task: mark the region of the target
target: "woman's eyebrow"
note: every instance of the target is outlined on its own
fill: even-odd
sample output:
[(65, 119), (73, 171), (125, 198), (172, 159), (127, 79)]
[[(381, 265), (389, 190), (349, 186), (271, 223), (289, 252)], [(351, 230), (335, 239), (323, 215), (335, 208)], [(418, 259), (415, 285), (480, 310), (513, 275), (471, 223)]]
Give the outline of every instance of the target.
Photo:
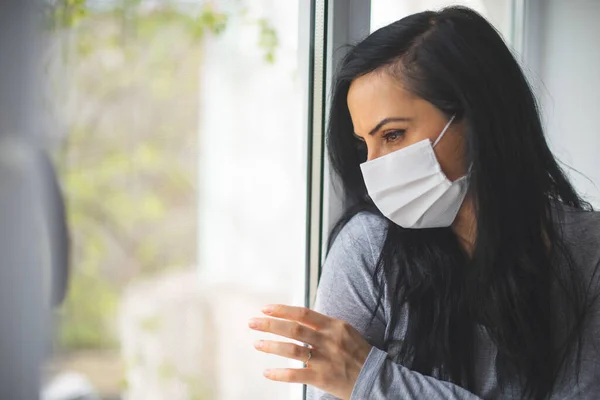
[(393, 117), (389, 118), (386, 118), (380, 121), (369, 133), (369, 135), (373, 135), (378, 131), (385, 125), (391, 122), (406, 121), (404, 122), (412, 120), (410, 118), (400, 117)]

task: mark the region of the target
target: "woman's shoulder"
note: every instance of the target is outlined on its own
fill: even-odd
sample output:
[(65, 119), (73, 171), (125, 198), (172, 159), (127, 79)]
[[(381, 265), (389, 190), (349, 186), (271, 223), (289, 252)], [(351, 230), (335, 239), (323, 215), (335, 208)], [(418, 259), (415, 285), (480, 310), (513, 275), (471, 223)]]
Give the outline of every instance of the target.
[(332, 248), (336, 246), (341, 246), (351, 253), (368, 253), (375, 259), (378, 257), (383, 245), (387, 231), (388, 221), (385, 217), (367, 211), (363, 211), (356, 214), (342, 227), (334, 241)]
[[(600, 241), (600, 212), (596, 211), (578, 209), (565, 205), (560, 205), (557, 222), (560, 225), (565, 236), (568, 241), (587, 242), (598, 245)], [(595, 246), (598, 250), (600, 246)]]
[(349, 237), (376, 237), (384, 235), (386, 233), (388, 225), (388, 220), (383, 216), (367, 211), (361, 211), (353, 216), (344, 226), (341, 230), (339, 235)]
[(379, 258), (386, 236), (388, 223), (386, 218), (370, 212), (362, 211), (351, 217), (343, 226), (335, 236), (326, 256), (326, 264), (334, 266), (339, 271), (345, 271), (349, 273), (357, 273), (358, 269), (368, 272), (374, 269)]
[(563, 205), (560, 208), (557, 220), (562, 236), (571, 253), (574, 260), (585, 272), (586, 278), (591, 278), (597, 274), (600, 267), (600, 212), (594, 211), (582, 210)]

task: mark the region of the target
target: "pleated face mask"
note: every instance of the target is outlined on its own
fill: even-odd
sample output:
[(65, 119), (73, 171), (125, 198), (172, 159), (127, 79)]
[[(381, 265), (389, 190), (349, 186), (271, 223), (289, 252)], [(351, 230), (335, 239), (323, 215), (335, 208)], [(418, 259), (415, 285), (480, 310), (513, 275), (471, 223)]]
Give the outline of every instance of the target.
[(418, 229), (427, 228), (447, 227), (452, 224), (465, 198), (468, 187), (468, 180), (466, 175), (453, 182), (449, 180), (443, 172), (434, 152), (434, 148), (441, 140), (454, 119), (453, 115), (433, 145), (429, 138), (381, 157), (361, 164), (361, 168), (366, 187), (371, 198), (380, 211), (388, 218), (401, 227)]

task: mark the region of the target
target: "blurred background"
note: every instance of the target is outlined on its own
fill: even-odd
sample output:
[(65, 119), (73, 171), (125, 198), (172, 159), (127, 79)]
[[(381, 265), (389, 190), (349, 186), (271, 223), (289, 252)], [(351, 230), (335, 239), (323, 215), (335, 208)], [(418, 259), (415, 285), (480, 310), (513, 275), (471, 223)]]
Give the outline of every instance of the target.
[(303, 386), (273, 383), (263, 378), (262, 369), (295, 364), (256, 352), (251, 345), (259, 336), (247, 329), (247, 322), (265, 303), (312, 304), (327, 230), (342, 208), (326, 172), (322, 143), (328, 88), (345, 44), (354, 43), (368, 33), (412, 13), (459, 3), (474, 8), (490, 19), (521, 61), (537, 95), (551, 145), (586, 198), (600, 208), (600, 170), (596, 155), (600, 141), (593, 115), (599, 100), (600, 87), (595, 73), (600, 62), (600, 51), (591, 39), (600, 36), (600, 1), (590, 0), (284, 0), (39, 0), (43, 8), (43, 36), (35, 59), (44, 84), (39, 107), (40, 141), (51, 157), (64, 198), (70, 234), (70, 274), (66, 299), (53, 311), (48, 358), (43, 367), (43, 400), (173, 400), (302, 399)]
[(53, 356), (46, 366), (46, 399), (62, 398), (60, 392), (75, 385), (88, 386), (102, 399), (180, 399), (287, 398), (291, 389), (287, 385), (272, 386), (262, 376), (262, 370), (281, 361), (270, 359), (252, 349), (255, 336), (247, 328), (247, 321), (269, 302), (302, 304), (304, 289), (305, 132), (301, 121), (305, 90), (298, 78), (299, 61), (298, 1), (216, 1), (68, 0), (48, 4), (44, 67), (49, 88), (54, 157), (65, 197), (72, 242), (69, 294), (57, 313)]

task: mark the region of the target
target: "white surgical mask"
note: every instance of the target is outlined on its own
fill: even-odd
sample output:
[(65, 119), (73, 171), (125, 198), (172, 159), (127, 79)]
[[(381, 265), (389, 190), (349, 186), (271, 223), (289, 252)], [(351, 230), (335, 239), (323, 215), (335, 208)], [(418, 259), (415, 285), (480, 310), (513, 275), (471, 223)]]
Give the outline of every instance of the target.
[(453, 120), (453, 115), (433, 145), (430, 139), (424, 140), (376, 159), (361, 164), (361, 168), (366, 187), (373, 202), (384, 215), (396, 224), (405, 228), (428, 228), (447, 227), (452, 224), (465, 198), (468, 187), (468, 180), (466, 175), (451, 183), (442, 170), (433, 149), (442, 138)]

